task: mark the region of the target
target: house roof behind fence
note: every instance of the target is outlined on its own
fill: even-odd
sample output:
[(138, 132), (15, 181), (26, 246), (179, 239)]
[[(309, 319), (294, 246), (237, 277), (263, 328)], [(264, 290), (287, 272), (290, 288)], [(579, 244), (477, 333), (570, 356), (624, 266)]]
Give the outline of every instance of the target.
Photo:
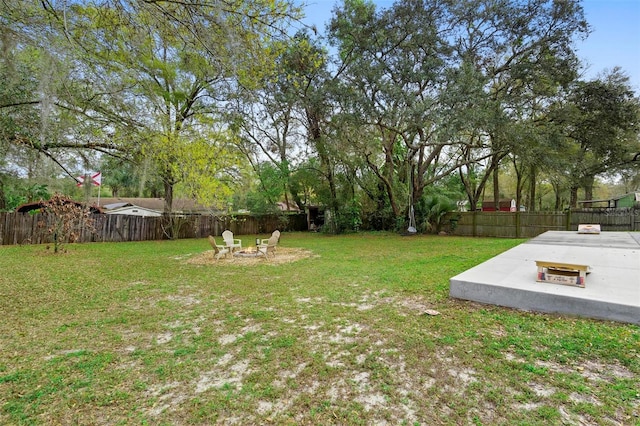
[[(46, 201), (41, 200), (36, 202), (26, 203), (21, 205), (17, 207), (15, 211), (20, 213), (24, 213), (42, 209), (44, 207), (46, 207)], [(102, 209), (96, 204), (91, 204), (89, 207), (91, 213), (103, 213)], [(65, 200), (65, 203), (71, 203), (77, 206), (82, 208), (86, 207), (87, 204), (68, 199), (70, 200)]]
[[(123, 207), (127, 205), (137, 206), (151, 210), (162, 212), (164, 211), (164, 198), (147, 198), (125, 197), (104, 197), (99, 200), (100, 206), (106, 209)], [(211, 213), (214, 209), (198, 204), (195, 200), (183, 198), (173, 200), (172, 212), (177, 213), (181, 212), (185, 213)], [(98, 199), (94, 197), (91, 201), (97, 203)]]

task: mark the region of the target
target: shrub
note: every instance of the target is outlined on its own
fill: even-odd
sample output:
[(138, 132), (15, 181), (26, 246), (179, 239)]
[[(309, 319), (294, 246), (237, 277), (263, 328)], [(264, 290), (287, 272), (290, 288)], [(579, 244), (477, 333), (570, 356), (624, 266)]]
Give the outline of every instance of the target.
[(444, 195), (430, 195), (423, 198), (421, 204), (420, 209), (423, 214), (423, 227), (425, 231), (439, 233), (444, 223), (444, 218), (447, 213), (456, 210), (456, 203)]
[(94, 222), (90, 215), (90, 211), (88, 207), (74, 201), (56, 192), (51, 199), (44, 203), (42, 208), (43, 218), (40, 224), (46, 227), (47, 232), (53, 237), (54, 248), (54, 252), (58, 253), (64, 243), (73, 243), (79, 239), (83, 230), (94, 232)]

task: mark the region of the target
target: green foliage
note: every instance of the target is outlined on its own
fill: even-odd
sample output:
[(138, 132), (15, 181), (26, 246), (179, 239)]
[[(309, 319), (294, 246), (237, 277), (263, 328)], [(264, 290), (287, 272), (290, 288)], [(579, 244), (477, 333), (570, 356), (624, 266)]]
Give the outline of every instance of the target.
[(444, 216), (448, 213), (456, 210), (456, 204), (454, 201), (443, 195), (429, 195), (422, 198), (416, 206), (416, 222), (420, 217), (421, 229), (427, 232), (439, 233), (442, 229)]
[(5, 211), (14, 211), (18, 207), (23, 204), (27, 202), (27, 198), (22, 195), (15, 195), (10, 192), (5, 194)]
[(246, 208), (252, 213), (259, 214), (280, 213), (280, 209), (277, 207), (276, 203), (282, 200), (286, 186), (288, 171), (282, 169), (269, 162), (263, 162), (257, 166), (258, 181), (256, 187), (246, 188), (242, 191), (242, 197), (238, 196), (234, 196), (234, 207), (237, 209), (242, 208)]
[(355, 199), (345, 205), (338, 211), (336, 223), (337, 227), (337, 233), (352, 232), (358, 232), (362, 224), (362, 213), (360, 203)]
[(280, 211), (275, 204), (271, 202), (271, 199), (267, 198), (262, 191), (256, 190), (250, 192), (246, 194), (246, 208), (253, 214), (259, 215), (264, 214), (274, 213)]
[(311, 159), (302, 164), (294, 170), (289, 180), (289, 186), (293, 199), (300, 208), (309, 205), (313, 205), (317, 204), (317, 188), (320, 183), (319, 174), (315, 160)]
[[(579, 2), (519, 1), (397, 2), (384, 9), (367, 0), (346, 0), (335, 7), (325, 38), (304, 29), (291, 37), (291, 22), (300, 16), (300, 8), (285, 0), (229, 0), (183, 4), (171, 1), (46, 2), (42, 4), (8, 0), (0, 2), (0, 111), (0, 175), (11, 175), (18, 170), (33, 182), (58, 190), (49, 179), (63, 169), (69, 175), (94, 166), (100, 154), (115, 154), (117, 159), (105, 161), (105, 185), (116, 195), (164, 196), (169, 211), (174, 194), (191, 197), (215, 209), (225, 209), (235, 192), (246, 192), (251, 211), (265, 212), (284, 197), (301, 205), (320, 204), (332, 213), (328, 229), (340, 232), (356, 229), (406, 229), (407, 200), (434, 194), (432, 187), (453, 200), (459, 200), (459, 183), (474, 208), (510, 154), (517, 177), (515, 192), (520, 196), (527, 181), (532, 206), (535, 201), (535, 182), (551, 181), (557, 194), (572, 188), (593, 186), (595, 176), (623, 174), (632, 183), (638, 168), (627, 159), (637, 151), (638, 102), (619, 69), (595, 82), (576, 82), (579, 64), (572, 44), (589, 30)], [(7, 209), (30, 198), (4, 182), (0, 192), (0, 208)], [(419, 222), (434, 230), (441, 226), (425, 205)], [(254, 191), (253, 172), (257, 170), (261, 187)], [(408, 163), (413, 171), (409, 184)]]
[(42, 200), (46, 200), (50, 198), (50, 195), (48, 190), (47, 185), (39, 184), (34, 184), (26, 188), (26, 192), (27, 202), (30, 202)]
[[(12, 27), (3, 32), (3, 52), (33, 52), (32, 57), (51, 58), (50, 65), (52, 80), (32, 81), (31, 88), (52, 89), (43, 94), (65, 106), (58, 110), (53, 103), (44, 105), (37, 93), (20, 92), (8, 103), (40, 104), (41, 115), (29, 123), (38, 130), (44, 118), (57, 119), (66, 114), (70, 120), (80, 118), (73, 126), (56, 128), (61, 138), (39, 132), (48, 141), (36, 140), (25, 133), (18, 138), (15, 123), (0, 123), (0, 137), (6, 129), (14, 147), (20, 145), (44, 153), (65, 167), (62, 153), (52, 149), (65, 148), (112, 153), (116, 150), (131, 161), (141, 156), (153, 159), (153, 174), (161, 178), (170, 208), (174, 185), (183, 182), (178, 190), (193, 196), (201, 202), (215, 204), (228, 197), (233, 177), (229, 170), (239, 163), (232, 147), (235, 143), (225, 124), (218, 120), (221, 115), (218, 105), (231, 98), (228, 82), (234, 80), (244, 87), (253, 87), (274, 67), (276, 50), (267, 45), (285, 33), (283, 24), (299, 15), (299, 9), (287, 2), (255, 0), (227, 2), (223, 5), (204, 4), (187, 8), (168, 2), (160, 4), (124, 0), (98, 4), (79, 2), (70, 7), (54, 4), (41, 8), (30, 8), (2, 3), (2, 15), (13, 18), (1, 24)], [(111, 175), (114, 191), (133, 185), (124, 175)], [(12, 40), (23, 29), (30, 33), (23, 43)], [(11, 106), (12, 110), (1, 118), (20, 117), (18, 107)], [(11, 79), (3, 77), (2, 82), (13, 83), (9, 89), (22, 87)], [(47, 45), (47, 55), (39, 46)]]
[(388, 203), (388, 201), (384, 194), (380, 193), (373, 193), (376, 195), (374, 199), (369, 198), (365, 199), (361, 202), (362, 208), (362, 228), (366, 230), (373, 230), (377, 231), (386, 230), (394, 230), (400, 232), (407, 228), (406, 227), (405, 217), (402, 218), (402, 223), (397, 223), (398, 221)]
[(453, 201), (458, 201), (466, 199), (465, 189), (460, 176), (458, 173), (453, 173), (425, 189), (425, 195), (441, 195)]
[(233, 137), (225, 133), (215, 134), (211, 133), (206, 138), (191, 140), (187, 148), (175, 158), (179, 161), (174, 164), (174, 176), (179, 176), (183, 184), (178, 188), (203, 205), (221, 209), (226, 205), (232, 193), (233, 181), (232, 177), (240, 161), (239, 153), (233, 143)]
[(1, 181), (9, 183), (3, 188), (5, 207), (5, 211), (12, 211), (22, 204), (44, 200), (48, 200), (51, 196), (47, 185), (39, 184), (36, 183), (29, 185), (15, 178), (5, 178)]
[(140, 178), (144, 169), (138, 165), (137, 166), (130, 162), (113, 157), (108, 157), (102, 163), (100, 169), (103, 176), (102, 185), (110, 187), (113, 197), (130, 197), (137, 196), (139, 191)]
[(618, 68), (600, 79), (587, 82), (578, 82), (572, 89), (569, 95), (567, 104), (561, 110), (554, 110), (554, 114), (558, 114), (564, 117), (563, 133), (571, 143), (563, 152), (566, 158), (572, 159), (565, 165), (573, 188), (592, 185), (595, 176), (601, 174), (614, 174), (619, 170), (629, 167), (629, 160), (640, 151), (640, 142), (638, 138), (640, 110), (640, 103), (629, 86), (629, 79)]
[(281, 199), (288, 176), (288, 172), (270, 163), (262, 163), (258, 168), (258, 177), (260, 181), (260, 194), (269, 204), (273, 205)]

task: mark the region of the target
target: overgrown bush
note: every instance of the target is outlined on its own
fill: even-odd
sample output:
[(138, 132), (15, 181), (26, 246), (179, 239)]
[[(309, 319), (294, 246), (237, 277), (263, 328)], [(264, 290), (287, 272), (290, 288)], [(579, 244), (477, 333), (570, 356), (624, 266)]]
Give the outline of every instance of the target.
[(384, 230), (398, 230), (404, 226), (404, 218), (402, 218), (403, 222), (399, 228), (397, 222), (392, 210), (388, 205), (384, 208), (372, 211), (364, 211), (362, 215), (363, 220), (361, 228), (365, 230), (371, 230), (375, 231)]
[[(47, 185), (37, 184), (33, 184), (28, 186), (17, 184), (13, 181), (0, 191), (0, 211), (14, 211), (19, 206), (26, 203), (42, 200), (50, 199), (50, 194), (48, 191)], [(0, 186), (4, 186), (4, 182), (0, 182)]]
[(438, 233), (441, 231), (445, 221), (444, 220), (445, 215), (450, 212), (456, 210), (456, 204), (454, 201), (443, 195), (428, 195), (421, 199), (417, 210), (419, 210), (421, 214), (421, 227), (424, 232), (429, 232)]
[(353, 200), (338, 212), (336, 221), (338, 233), (342, 233), (352, 231), (356, 232), (359, 231), (362, 224), (361, 213), (361, 205), (355, 200)]

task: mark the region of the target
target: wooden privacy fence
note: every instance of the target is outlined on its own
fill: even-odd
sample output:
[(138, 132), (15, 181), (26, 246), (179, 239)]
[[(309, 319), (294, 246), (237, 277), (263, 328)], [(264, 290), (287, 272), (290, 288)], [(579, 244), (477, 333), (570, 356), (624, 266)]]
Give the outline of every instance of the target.
[[(91, 216), (94, 223), (94, 232), (81, 227), (78, 242), (112, 242), (158, 240), (173, 238), (203, 238), (209, 235), (220, 236), (225, 229), (230, 229), (235, 235), (262, 235), (270, 233), (276, 229), (283, 231), (307, 231), (307, 219), (305, 214), (297, 214), (281, 216), (226, 216), (144, 217), (121, 215), (102, 215)], [(577, 230), (579, 224), (600, 224), (602, 231), (640, 231), (640, 209), (608, 209), (606, 210), (575, 210), (567, 212), (478, 212), (450, 213), (445, 216), (445, 228), (455, 235), (486, 237), (531, 238), (549, 230)], [(0, 214), (0, 244), (4, 245), (52, 243), (52, 237), (47, 230), (49, 226), (45, 215), (9, 212)]]
[[(78, 225), (79, 242), (113, 242), (192, 238), (203, 238), (209, 235), (219, 236), (227, 228), (237, 235), (252, 235), (267, 234), (277, 229), (284, 231), (298, 231), (307, 230), (306, 214), (255, 216), (242, 215), (238, 216), (212, 216), (194, 215), (188, 216), (142, 217), (138, 216), (97, 214), (90, 217), (94, 228)], [(48, 215), (10, 212), (0, 214), (0, 244), (5, 245), (52, 243), (53, 237), (48, 231), (52, 218)]]
[(640, 231), (640, 209), (573, 210), (564, 212), (474, 212), (450, 213), (445, 216), (445, 223), (452, 234), (466, 236), (519, 238), (531, 238), (549, 230), (568, 231), (577, 231), (579, 224), (601, 224), (601, 231)]

